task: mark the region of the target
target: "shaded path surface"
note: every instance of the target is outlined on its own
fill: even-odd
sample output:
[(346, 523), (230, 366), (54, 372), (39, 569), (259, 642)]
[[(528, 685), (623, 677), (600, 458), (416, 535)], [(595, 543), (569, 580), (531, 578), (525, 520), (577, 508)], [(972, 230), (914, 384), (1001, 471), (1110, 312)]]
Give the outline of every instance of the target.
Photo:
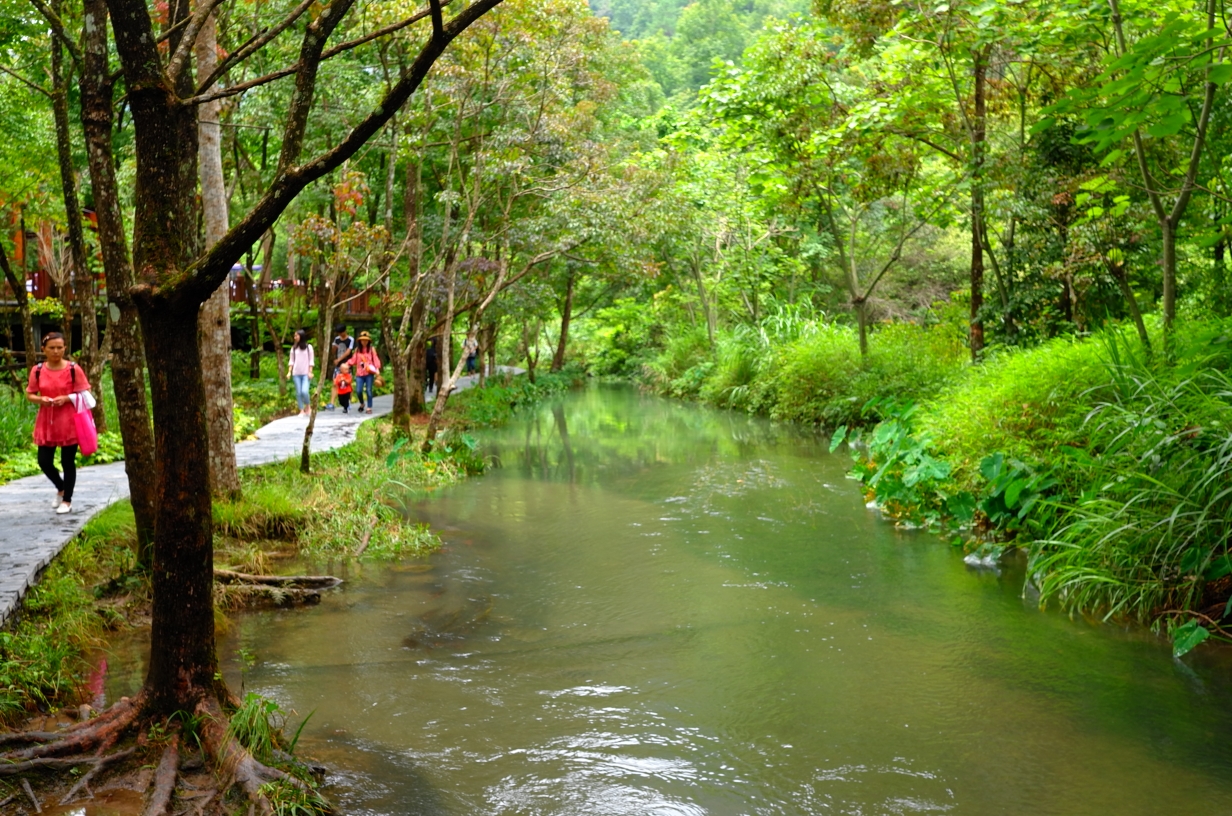
[[(93, 516), (111, 504), (129, 497), (124, 461), (79, 468), (74, 493), (73, 514), (55, 515), (53, 504), (55, 489), (43, 475), (25, 477), (0, 486), (0, 625), (4, 624), (16, 609), (25, 593), (37, 580), (40, 573)], [(282, 461), (300, 454), (307, 418), (297, 415), (273, 421), (257, 431), (255, 439), (236, 444), (237, 465), (247, 467)], [(342, 447), (354, 439), (359, 425), (366, 420), (388, 414), (392, 408), (392, 395), (375, 397), (372, 414), (319, 411), (314, 429), (312, 452), (322, 452)], [(477, 376), (459, 378), (455, 393), (475, 385)], [(521, 369), (501, 366), (500, 373), (519, 374)]]

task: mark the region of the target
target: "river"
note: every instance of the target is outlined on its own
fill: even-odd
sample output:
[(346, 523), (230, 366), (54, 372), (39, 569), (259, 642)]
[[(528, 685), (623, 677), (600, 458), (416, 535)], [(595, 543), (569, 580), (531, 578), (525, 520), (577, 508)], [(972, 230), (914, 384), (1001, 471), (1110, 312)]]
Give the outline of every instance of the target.
[(592, 387), (526, 413), (505, 428), (480, 434), (482, 449), (497, 465), (484, 476), (427, 497), (408, 498), (407, 513), (440, 531), (446, 546), (429, 564), (351, 566), (346, 586), (314, 609), (246, 614), (226, 642), (228, 681), (279, 700), (295, 725), (311, 711), (299, 748), (332, 768), (328, 793), (350, 814), (641, 816), (645, 814), (1232, 814), (1232, 665), (1225, 650), (1206, 649), (1174, 661), (1165, 642), (1143, 631), (1069, 620), (1024, 597), (1022, 569), (973, 570), (953, 546), (929, 534), (900, 531), (864, 506), (859, 486), (844, 477), (849, 461), (808, 430), (644, 396), (630, 388)]

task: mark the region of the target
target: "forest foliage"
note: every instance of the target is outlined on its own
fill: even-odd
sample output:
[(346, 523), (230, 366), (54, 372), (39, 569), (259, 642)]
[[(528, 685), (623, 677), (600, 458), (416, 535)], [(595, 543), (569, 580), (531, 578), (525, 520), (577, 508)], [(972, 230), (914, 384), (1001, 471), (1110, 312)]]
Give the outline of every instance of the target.
[[(595, 0), (506, 0), (445, 51), (418, 94), (344, 167), (308, 187), (249, 251), (240, 271), (262, 295), (232, 306), (235, 331), (253, 346), (257, 380), (262, 346), (277, 356), (294, 327), (326, 332), (344, 288), (374, 311), (373, 332), (391, 362), (398, 398), (414, 411), (429, 338), (452, 367), (462, 331), (477, 337), (488, 359), (558, 372), (570, 361), (595, 375), (634, 378), (667, 395), (823, 426), (845, 441), (858, 437), (856, 474), (885, 511), (913, 523), (959, 529), (983, 554), (1023, 546), (1044, 602), (1100, 615), (1222, 634), (1232, 582), (1226, 500), (1230, 291), (1228, 269), (1232, 29), (1220, 4), (1172, 0), (930, 0)], [(81, 111), (71, 74), (53, 75), (52, 39), (33, 6), (0, 0), (0, 206), (10, 218), (52, 224), (53, 245), (68, 226), (51, 100), (63, 85), (74, 117)], [(245, 213), (277, 177), (281, 128), (293, 88), (263, 72), (294, 57), (284, 43), (222, 78), (222, 159), (231, 214)], [(394, 84), (420, 43), (411, 32), (342, 50), (322, 64), (318, 106), (303, 136), (307, 151), (325, 151)], [(277, 16), (263, 4), (239, 4), (218, 20), (219, 53), (233, 53)], [(133, 134), (121, 104), (112, 146), (125, 217), (133, 217)], [(406, 11), (392, 3), (337, 34), (354, 43)], [(68, 144), (86, 207), (95, 200), (80, 132)], [(79, 31), (81, 10), (64, 1), (60, 14)], [(54, 245), (44, 260), (66, 265)]]

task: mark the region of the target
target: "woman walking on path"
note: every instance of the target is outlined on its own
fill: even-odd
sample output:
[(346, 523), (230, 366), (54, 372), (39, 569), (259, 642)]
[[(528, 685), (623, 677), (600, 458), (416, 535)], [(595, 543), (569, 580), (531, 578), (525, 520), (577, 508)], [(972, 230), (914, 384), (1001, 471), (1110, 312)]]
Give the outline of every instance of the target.
[(311, 377), (314, 364), (314, 350), (312, 345), (308, 343), (307, 332), (301, 329), (296, 331), (294, 344), (290, 352), (289, 367), (289, 372), (294, 382), (297, 401), (301, 414), (306, 415), (310, 412), (311, 397), (310, 392)]
[(372, 345), (369, 332), (363, 331), (359, 335), (355, 350), (348, 361), (352, 367), (355, 380), (355, 392), (357, 396), (357, 410), (361, 413), (365, 412), (364, 405), (365, 388), (367, 392), (367, 406), (366, 413), (371, 414), (372, 410), (373, 393), (375, 377), (379, 374), (381, 366), (380, 359)]
[[(58, 490), (54, 507), (57, 514), (69, 514), (76, 478), (76, 456), (78, 448), (78, 440), (74, 415), (76, 410), (70, 395), (87, 391), (91, 388), (83, 370), (74, 363), (65, 359), (66, 347), (63, 335), (58, 332), (50, 332), (42, 339), (42, 349), (46, 359), (31, 370), (26, 391), (28, 400), (39, 406), (33, 436), (38, 449), (37, 457), (40, 468)], [(61, 448), (61, 467), (63, 475), (55, 467), (54, 459), (56, 447)]]

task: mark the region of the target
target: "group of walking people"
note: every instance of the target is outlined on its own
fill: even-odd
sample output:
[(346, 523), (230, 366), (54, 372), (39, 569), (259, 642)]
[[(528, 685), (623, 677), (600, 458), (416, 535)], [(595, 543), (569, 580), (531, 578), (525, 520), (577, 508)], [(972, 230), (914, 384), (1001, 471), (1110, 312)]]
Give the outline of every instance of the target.
[[(330, 346), (329, 364), (332, 370), (330, 400), (324, 407), (329, 411), (335, 410), (335, 403), (348, 413), (352, 398), (357, 395), (357, 412), (371, 414), (375, 387), (384, 383), (380, 375), (382, 364), (368, 331), (361, 331), (357, 339), (351, 336), (346, 325), (340, 327)], [(308, 415), (311, 407), (311, 383), (315, 360), (314, 348), (308, 340), (308, 331), (301, 329), (296, 332), (288, 363), (288, 372), (294, 383), (297, 401), (301, 414)]]
[[(76, 416), (86, 399), (91, 408), (94, 403), (85, 372), (68, 358), (65, 338), (60, 332), (49, 332), (41, 339), (44, 361), (31, 368), (26, 389), (26, 399), (39, 406), (33, 434), (40, 468), (57, 489), (53, 512), (64, 514), (71, 512), (76, 478), (76, 460), (79, 444)], [(371, 414), (375, 387), (381, 384), (381, 361), (368, 331), (361, 331), (357, 338), (350, 336), (347, 326), (342, 325), (331, 343), (328, 363), (332, 370), (331, 396), (325, 410), (335, 410), (335, 403), (347, 414), (354, 396), (357, 412)], [(314, 348), (305, 329), (296, 330), (288, 362), (288, 374), (294, 384), (296, 399), (301, 415), (307, 415), (311, 408), (311, 383), (316, 362)], [(427, 392), (431, 393), (436, 387), (438, 364), (435, 342), (429, 341), (426, 348)], [(468, 374), (475, 371), (478, 343), (469, 337), (463, 346)], [(56, 467), (55, 455), (60, 450), (60, 468)]]

